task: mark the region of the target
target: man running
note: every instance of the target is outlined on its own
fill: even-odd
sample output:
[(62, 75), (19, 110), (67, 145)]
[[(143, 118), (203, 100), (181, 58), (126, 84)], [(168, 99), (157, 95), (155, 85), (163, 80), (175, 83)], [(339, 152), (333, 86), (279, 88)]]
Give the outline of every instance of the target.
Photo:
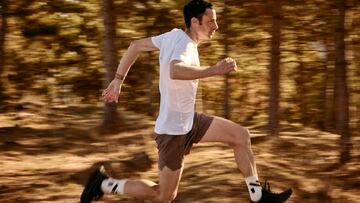
[(247, 129), (229, 120), (223, 118), (196, 113), (194, 109), (198, 79), (218, 75), (224, 75), (236, 70), (236, 62), (231, 58), (226, 58), (211, 66), (200, 66), (199, 57), (197, 47), (200, 43), (210, 39), (218, 28), (216, 14), (211, 4), (203, 0), (191, 0), (183, 9), (186, 30), (176, 29), (154, 37), (133, 41), (123, 56), (121, 60), (114, 78), (102, 94), (104, 102), (118, 102), (122, 84), (129, 70), (141, 52), (160, 50), (159, 62), (160, 66), (160, 82), (159, 86), (161, 95), (159, 116), (156, 121), (155, 131), (159, 162), (159, 184), (148, 180), (137, 180), (115, 179), (106, 175), (102, 167), (92, 174), (81, 196), (81, 203), (89, 203), (100, 198), (106, 193), (125, 195), (154, 202), (165, 203), (173, 201), (176, 197), (180, 180), (184, 166), (183, 161), (185, 155), (189, 153), (194, 143), (203, 142), (220, 142), (228, 144), (234, 150), (235, 160), (237, 165), (244, 177), (250, 196), (251, 202), (268, 203), (276, 203), (285, 202), (292, 193), (292, 189), (276, 194), (271, 192), (267, 186), (262, 187), (259, 181), (250, 141), (250, 135)]

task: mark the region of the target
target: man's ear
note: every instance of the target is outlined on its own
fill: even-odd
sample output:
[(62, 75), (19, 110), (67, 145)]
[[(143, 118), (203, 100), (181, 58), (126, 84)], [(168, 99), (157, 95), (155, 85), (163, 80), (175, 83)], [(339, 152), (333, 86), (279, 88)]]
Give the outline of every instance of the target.
[(199, 20), (197, 18), (193, 17), (191, 19), (191, 24), (193, 25), (197, 25), (195, 26), (199, 25)]

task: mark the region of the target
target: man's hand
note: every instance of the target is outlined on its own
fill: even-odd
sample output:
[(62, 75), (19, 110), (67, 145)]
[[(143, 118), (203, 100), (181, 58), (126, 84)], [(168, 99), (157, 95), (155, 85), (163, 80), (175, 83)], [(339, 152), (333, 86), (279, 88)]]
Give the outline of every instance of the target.
[(237, 69), (236, 61), (234, 59), (230, 58), (225, 58), (220, 61), (215, 65), (211, 67), (216, 75), (223, 75), (227, 74), (232, 71), (236, 71)]
[(114, 78), (108, 86), (102, 93), (102, 97), (104, 101), (109, 103), (113, 102), (118, 103), (118, 99), (121, 91), (121, 80)]

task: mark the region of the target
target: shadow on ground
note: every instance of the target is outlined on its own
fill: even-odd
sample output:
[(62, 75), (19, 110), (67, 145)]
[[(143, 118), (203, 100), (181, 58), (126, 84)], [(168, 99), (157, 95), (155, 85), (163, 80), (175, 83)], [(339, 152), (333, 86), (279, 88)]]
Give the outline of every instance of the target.
[[(101, 119), (102, 108), (98, 106), (81, 106), (46, 108), (41, 105), (26, 103), (21, 106), (9, 104), (1, 109), (0, 123), (0, 165), (2, 172), (0, 176), (0, 202), (77, 202), (87, 177), (98, 166), (103, 165), (114, 177), (129, 178), (140, 178), (157, 180), (157, 151), (152, 137), (153, 123), (152, 118), (125, 111), (121, 111), (127, 123), (119, 123), (119, 132), (104, 135), (98, 132), (97, 127)], [(360, 165), (359, 137), (353, 137), (352, 161), (345, 165), (339, 165), (339, 148), (338, 144), (339, 136), (296, 125), (283, 123), (281, 133), (278, 138), (265, 137), (263, 132), (259, 126), (249, 126), (254, 136), (252, 140), (261, 180), (268, 179), (274, 191), (282, 190), (289, 186), (293, 187), (295, 192), (290, 202), (296, 203), (335, 202), (357, 202), (360, 185)], [(249, 202), (246, 186), (233, 160), (233, 153), (228, 147), (220, 144), (200, 144), (193, 149), (191, 155), (186, 158), (185, 168), (176, 203), (197, 202), (205, 203), (216, 202), (227, 203), (234, 202)], [(107, 196), (101, 202), (145, 202), (127, 197)]]

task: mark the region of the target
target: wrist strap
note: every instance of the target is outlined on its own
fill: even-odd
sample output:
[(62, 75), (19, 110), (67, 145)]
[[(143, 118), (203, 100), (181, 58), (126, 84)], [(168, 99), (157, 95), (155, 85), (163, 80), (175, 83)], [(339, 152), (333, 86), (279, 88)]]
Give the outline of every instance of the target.
[(121, 80), (121, 81), (125, 79), (123, 78), (126, 77), (118, 73), (116, 73), (115, 76), (115, 78)]

